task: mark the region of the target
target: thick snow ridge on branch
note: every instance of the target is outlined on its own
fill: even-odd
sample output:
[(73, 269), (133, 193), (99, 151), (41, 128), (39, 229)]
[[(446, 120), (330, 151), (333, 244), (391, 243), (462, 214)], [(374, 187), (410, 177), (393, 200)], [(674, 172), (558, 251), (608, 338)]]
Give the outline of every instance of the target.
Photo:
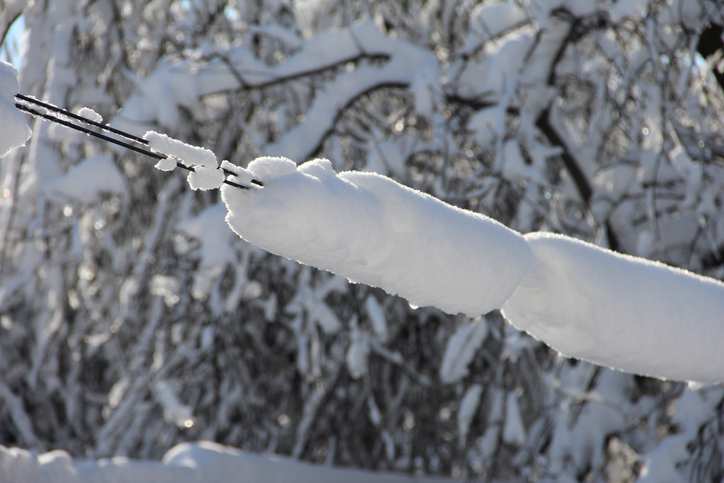
[(218, 163), (215, 155), (211, 150), (196, 146), (190, 145), (161, 133), (150, 131), (144, 134), (144, 138), (149, 142), (150, 147), (157, 151), (184, 161), (190, 165), (211, 166), (216, 167)]
[(724, 283), (652, 261), (617, 253), (568, 237), (546, 233), (532, 233), (525, 236), (533, 252), (534, 261), (516, 291), (503, 307), (504, 316), (513, 324), (566, 355), (634, 373), (668, 379), (713, 383), (724, 380)]
[(233, 230), (244, 239), (273, 253), (341, 275), (353, 281), (382, 288), (391, 294), (399, 294), (417, 306), (434, 306), (451, 313), (480, 314), (500, 307), (518, 284), (531, 259), (528, 246), (521, 235), (490, 218), (454, 207), (428, 195), (406, 187), (389, 178), (372, 173), (352, 172), (335, 173), (329, 160), (313, 160), (299, 166), (285, 158), (264, 157), (251, 162), (247, 170), (265, 183), (264, 189), (245, 191), (223, 186), (222, 196), (228, 210), (227, 221)]
[(244, 180), (252, 175), (266, 183), (264, 189), (245, 191), (223, 186), (222, 197), (228, 211), (226, 222), (242, 238), (273, 253), (406, 297), (412, 304), (475, 316), (498, 308), (515, 325), (564, 354), (634, 373), (662, 378), (710, 383), (724, 380), (724, 283), (659, 263), (617, 253), (564, 236), (541, 233), (522, 235), (485, 216), (462, 210), (376, 174), (350, 171), (337, 174), (327, 160), (317, 159), (298, 166), (286, 158), (261, 157), (251, 163), (247, 170), (234, 168)]

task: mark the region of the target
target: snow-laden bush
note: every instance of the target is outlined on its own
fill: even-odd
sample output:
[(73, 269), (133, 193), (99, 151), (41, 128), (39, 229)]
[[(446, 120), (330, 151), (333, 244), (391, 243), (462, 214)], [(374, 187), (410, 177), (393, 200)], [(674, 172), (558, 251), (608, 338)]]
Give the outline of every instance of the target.
[[(0, 212), (0, 444), (43, 450), (61, 447), (75, 456), (122, 455), (157, 458), (180, 441), (207, 439), (253, 451), (271, 451), (311, 461), (364, 468), (488, 478), (696, 480), (721, 479), (721, 388), (692, 391), (681, 384), (636, 377), (564, 359), (506, 324), (498, 311), (485, 316), (486, 331), (471, 329), (470, 320), (429, 309), (412, 310), (404, 301), (265, 253), (242, 242), (229, 231), (216, 193), (191, 192), (177, 173), (158, 173), (149, 162), (38, 122), (29, 145), (0, 161), (3, 194)], [(724, 276), (724, 128), (724, 86), (715, 71), (722, 57), (707, 47), (723, 20), (716, 0), (450, 2), (192, 2), (169, 0), (110, 2), (55, 0), (47, 2), (0, 1), (0, 39), (18, 13), (27, 27), (20, 81), (22, 91), (68, 107), (91, 106), (109, 121), (141, 134), (151, 128), (212, 149), (219, 158), (242, 164), (262, 154), (283, 155), (299, 161), (324, 154), (338, 169), (374, 170), (461, 207), (484, 213), (522, 232), (542, 229), (568, 234), (625, 252), (663, 261), (720, 279)]]

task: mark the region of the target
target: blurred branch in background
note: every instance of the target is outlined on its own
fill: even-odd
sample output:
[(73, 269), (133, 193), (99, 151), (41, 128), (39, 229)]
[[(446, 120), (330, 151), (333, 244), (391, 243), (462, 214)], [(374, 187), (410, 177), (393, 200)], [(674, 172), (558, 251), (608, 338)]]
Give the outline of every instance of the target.
[[(161, 175), (139, 157), (39, 122), (30, 145), (0, 162), (0, 222), (5, 260), (0, 287), (0, 444), (43, 450), (61, 448), (81, 457), (120, 455), (157, 459), (178, 442), (206, 439), (256, 452), (273, 452), (319, 463), (465, 478), (551, 480), (721, 479), (721, 387), (688, 390), (680, 384), (636, 377), (567, 360), (509, 326), (497, 312), (475, 322), (427, 308), (413, 310), (402, 300), (265, 253), (242, 242), (229, 231), (216, 194), (185, 191), (177, 177)], [(724, 143), (722, 76), (714, 67), (721, 59), (722, 9), (712, 0), (563, 1), (552, 11), (549, 2), (319, 1), (282, 2), (142, 0), (0, 2), (0, 35), (20, 13), (23, 17), (21, 91), (69, 109), (90, 105), (112, 123), (137, 134), (154, 127), (242, 165), (260, 154), (283, 154), (300, 162), (317, 155), (329, 158), (336, 168), (378, 171), (452, 203), (491, 216), (523, 232), (540, 229), (561, 232), (715, 277), (724, 278)]]

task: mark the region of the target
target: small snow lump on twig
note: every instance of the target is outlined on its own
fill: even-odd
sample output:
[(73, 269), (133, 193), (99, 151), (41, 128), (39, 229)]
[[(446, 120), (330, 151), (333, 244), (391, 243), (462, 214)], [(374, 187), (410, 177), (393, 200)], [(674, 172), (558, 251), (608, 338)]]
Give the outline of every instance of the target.
[(161, 160), (154, 166), (161, 171), (172, 171), (176, 168), (177, 159), (182, 161), (194, 170), (189, 174), (187, 180), (192, 190), (205, 190), (218, 189), (223, 184), (225, 177), (223, 172), (219, 167), (218, 161), (214, 153), (210, 150), (202, 147), (194, 146), (155, 131), (147, 131), (143, 138), (148, 141), (151, 148), (161, 153), (168, 155), (169, 157)]

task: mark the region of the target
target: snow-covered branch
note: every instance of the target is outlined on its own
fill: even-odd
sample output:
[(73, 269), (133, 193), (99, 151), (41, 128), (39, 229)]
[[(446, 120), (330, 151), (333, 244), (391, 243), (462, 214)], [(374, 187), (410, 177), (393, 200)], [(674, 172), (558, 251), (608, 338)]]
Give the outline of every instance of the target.
[[(297, 454), (304, 461), (376, 470), (494, 480), (720, 480), (721, 386), (690, 390), (682, 384), (631, 375), (559, 356), (558, 350), (602, 364), (660, 376), (714, 380), (721, 360), (712, 345), (719, 337), (719, 282), (724, 276), (723, 92), (719, 81), (722, 10), (715, 0), (404, 2), (306, 1), (278, 2), (157, 0), (0, 2), (0, 33), (20, 13), (5, 43), (18, 44), (20, 91), (78, 112), (87, 105), (115, 126), (163, 132), (232, 161), (245, 182), (249, 160), (278, 153), (301, 163), (315, 156), (330, 158), (333, 168), (289, 172), (290, 195), (275, 174), (266, 188), (245, 193), (248, 212), (233, 210), (241, 233), (273, 251), (330, 269), (423, 303), (472, 313), (498, 308), (535, 338), (513, 328), (496, 309), (476, 321), (431, 307), (411, 309), (405, 299), (275, 256), (237, 238), (225, 223), (226, 208), (215, 190), (187, 190), (179, 172), (158, 172), (148, 161), (44, 122), (35, 123), (27, 147), (15, 149), (0, 161), (0, 370), (5, 397), (0, 397), (0, 444), (102, 457), (117, 455), (156, 461), (181, 441), (212, 440), (253, 453)], [(216, 187), (224, 169), (191, 155), (196, 188)], [(468, 227), (476, 243), (467, 247), (453, 229)], [(630, 259), (595, 246), (612, 247), (639, 258)], [(353, 208), (359, 199), (375, 200), (364, 210)], [(283, 242), (265, 236), (266, 230), (286, 235)], [(4, 122), (0, 142), (7, 143), (10, 124)]]

